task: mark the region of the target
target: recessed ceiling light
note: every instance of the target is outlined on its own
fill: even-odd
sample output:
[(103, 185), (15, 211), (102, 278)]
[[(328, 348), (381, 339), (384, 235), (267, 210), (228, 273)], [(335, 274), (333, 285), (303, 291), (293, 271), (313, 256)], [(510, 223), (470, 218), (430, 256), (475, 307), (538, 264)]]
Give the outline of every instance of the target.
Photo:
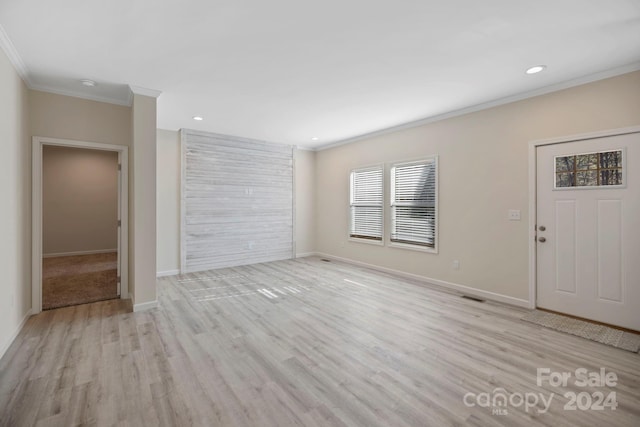
[(193, 120), (199, 121), (203, 121), (205, 119), (201, 116), (193, 116)]
[(320, 139), (317, 137), (312, 137), (311, 140), (313, 141), (317, 141)]
[(81, 82), (81, 84), (88, 87), (93, 87), (97, 86), (97, 83), (95, 81), (87, 79), (83, 79), (79, 81)]
[(546, 69), (546, 66), (544, 65), (536, 65), (538, 66), (534, 66), (526, 70), (526, 74), (535, 74), (540, 72)]

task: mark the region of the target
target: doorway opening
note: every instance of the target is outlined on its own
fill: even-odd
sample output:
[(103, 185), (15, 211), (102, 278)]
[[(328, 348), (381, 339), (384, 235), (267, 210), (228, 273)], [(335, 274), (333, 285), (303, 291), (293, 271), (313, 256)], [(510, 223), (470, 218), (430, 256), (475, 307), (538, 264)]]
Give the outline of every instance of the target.
[(33, 211), (32, 312), (117, 298), (128, 298), (127, 269), (127, 147), (117, 145), (34, 137), (33, 142)]

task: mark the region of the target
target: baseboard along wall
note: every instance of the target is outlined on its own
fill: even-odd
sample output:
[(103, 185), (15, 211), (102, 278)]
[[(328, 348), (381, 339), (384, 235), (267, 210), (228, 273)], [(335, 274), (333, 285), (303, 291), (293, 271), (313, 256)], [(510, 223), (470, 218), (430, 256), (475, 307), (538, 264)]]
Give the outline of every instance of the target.
[[(431, 278), (402, 271), (379, 266), (347, 258), (344, 258), (319, 252), (304, 254), (304, 256), (317, 256), (328, 259), (368, 268), (379, 271), (422, 282), (426, 284), (454, 290), (463, 294), (524, 308), (529, 308), (530, 305), (528, 300), (483, 290), (463, 285)], [(303, 257), (301, 253), (298, 258)]]
[(308, 252), (306, 253), (296, 253), (296, 258), (302, 258), (311, 256), (315, 256), (318, 255), (317, 253), (313, 252)]
[(157, 277), (163, 277), (176, 275), (180, 274), (180, 270), (176, 270), (159, 271), (155, 274), (157, 274)]
[(20, 323), (12, 335), (8, 338), (6, 342), (2, 344), (2, 346), (0, 349), (0, 359), (2, 358), (20, 333), (27, 321), (31, 315), (31, 310), (28, 310)]
[(133, 312), (139, 312), (155, 308), (159, 307), (158, 306), (158, 301), (156, 300), (148, 302), (136, 304), (134, 295), (131, 295), (132, 306), (133, 308)]

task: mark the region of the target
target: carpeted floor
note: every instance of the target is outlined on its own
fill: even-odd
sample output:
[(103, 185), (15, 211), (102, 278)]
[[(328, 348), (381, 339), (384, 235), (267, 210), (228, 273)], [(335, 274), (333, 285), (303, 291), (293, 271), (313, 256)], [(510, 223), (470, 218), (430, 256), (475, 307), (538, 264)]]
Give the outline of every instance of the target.
[(43, 310), (93, 302), (117, 298), (117, 252), (110, 253), (47, 258), (43, 258)]

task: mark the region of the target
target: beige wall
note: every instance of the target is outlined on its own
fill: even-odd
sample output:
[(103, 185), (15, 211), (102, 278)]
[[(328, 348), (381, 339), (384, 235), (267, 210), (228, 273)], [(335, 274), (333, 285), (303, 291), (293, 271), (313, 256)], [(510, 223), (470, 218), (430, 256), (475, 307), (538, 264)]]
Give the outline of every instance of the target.
[(32, 136), (38, 136), (131, 146), (131, 107), (122, 106), (60, 95), (37, 91), (30, 91), (30, 108), (29, 112)]
[[(528, 143), (532, 140), (631, 126), (640, 124), (640, 71), (501, 106), (317, 152), (316, 212), (317, 224), (316, 244), (319, 252), (452, 283), (459, 284), (524, 300), (528, 297)], [(347, 241), (348, 229), (349, 172), (351, 168), (385, 162), (387, 167), (387, 182), (389, 162), (419, 158), (432, 155), (439, 155), (439, 253), (435, 254)], [(507, 221), (508, 209), (521, 209), (522, 221)], [(385, 230), (389, 230), (389, 202), (386, 193)], [(452, 261), (460, 260), (460, 271), (452, 269)]]
[(158, 274), (176, 274), (179, 269), (180, 259), (179, 229), (180, 225), (180, 182), (181, 178), (180, 163), (180, 132), (157, 129), (157, 169), (156, 173), (157, 181), (157, 268)]
[(315, 252), (315, 174), (315, 168), (316, 152), (297, 149), (295, 157), (295, 182), (294, 186), (295, 190), (295, 233), (296, 245), (295, 247), (297, 256), (303, 256), (307, 254)]
[(130, 166), (130, 183), (133, 188), (130, 198), (130, 225), (132, 229), (129, 244), (130, 275), (132, 279), (129, 284), (135, 311), (156, 306), (156, 253), (157, 249), (156, 234), (156, 151), (157, 140), (156, 117), (156, 98), (134, 94), (131, 111), (132, 135)]
[(0, 270), (3, 276), (0, 285), (0, 358), (4, 353), (31, 307), (31, 244), (31, 177), (30, 158), (31, 154), (30, 143), (28, 101), (29, 95), (28, 90), (10, 63), (4, 52), (0, 48), (0, 193), (2, 197), (2, 207), (0, 211)]
[(118, 152), (55, 146), (43, 146), (43, 255), (72, 253), (117, 250), (118, 190)]

